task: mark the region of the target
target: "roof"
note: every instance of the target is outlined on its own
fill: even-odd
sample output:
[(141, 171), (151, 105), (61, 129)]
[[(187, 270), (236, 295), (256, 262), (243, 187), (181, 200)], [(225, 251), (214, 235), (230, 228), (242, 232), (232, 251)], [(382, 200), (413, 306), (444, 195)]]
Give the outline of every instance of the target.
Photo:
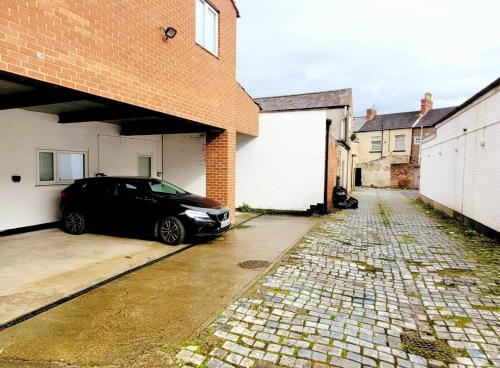
[(352, 105), (352, 90), (350, 89), (344, 89), (321, 92), (301, 94), (292, 95), (257, 98), (254, 100), (261, 108), (263, 112), (290, 111), (340, 107)]
[(443, 108), (433, 109), (427, 112), (423, 117), (419, 123), (418, 126), (419, 128), (422, 124), (423, 127), (431, 127), (435, 125), (437, 121), (438, 121), (444, 116), (448, 114), (452, 111), (456, 109), (456, 107), (445, 107), (447, 108)]
[(444, 121), (459, 111), (463, 109), (474, 102), (487, 93), (491, 90), (499, 86), (500, 86), (500, 77), (494, 81), (474, 95), (470, 98), (460, 105), (453, 109), (449, 112), (436, 121), (434, 122), (433, 127), (434, 126)]
[(411, 129), (413, 125), (420, 115), (420, 111), (412, 111), (410, 112), (405, 112), (388, 114), (378, 115), (371, 119), (366, 122), (357, 132), (364, 132), (385, 130), (406, 129)]
[(352, 130), (353, 132), (357, 132), (363, 126), (367, 120), (367, 118), (365, 117), (354, 117), (353, 119)]

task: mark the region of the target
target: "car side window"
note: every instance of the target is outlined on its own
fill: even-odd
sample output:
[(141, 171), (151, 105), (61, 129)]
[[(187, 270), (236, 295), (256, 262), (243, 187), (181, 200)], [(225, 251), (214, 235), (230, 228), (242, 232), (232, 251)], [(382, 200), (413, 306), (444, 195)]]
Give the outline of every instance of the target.
[(118, 192), (120, 196), (129, 197), (134, 197), (139, 196), (144, 194), (144, 190), (143, 189), (138, 183), (134, 182), (122, 181), (123, 182), (119, 182), (118, 188)]

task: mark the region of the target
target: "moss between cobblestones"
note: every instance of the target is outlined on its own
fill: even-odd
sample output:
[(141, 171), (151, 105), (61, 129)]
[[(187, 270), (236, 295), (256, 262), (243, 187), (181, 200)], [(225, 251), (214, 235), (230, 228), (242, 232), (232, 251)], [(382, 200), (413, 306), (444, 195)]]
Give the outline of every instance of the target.
[(391, 225), (387, 216), (387, 211), (386, 206), (382, 203), (379, 202), (378, 205), (378, 210), (379, 214), (382, 218), (382, 220), (385, 226), (388, 227)]
[(472, 305), (473, 309), (485, 311), (488, 311), (496, 313), (500, 313), (500, 307), (498, 306), (494, 306), (476, 305)]
[(425, 358), (438, 360), (448, 364), (453, 364), (457, 363), (456, 357), (464, 356), (467, 352), (450, 347), (445, 340), (434, 338), (431, 340), (422, 339), (415, 331), (406, 331), (401, 334), (402, 350), (409, 353), (425, 357)]
[(421, 266), (424, 264), (420, 261), (416, 261), (409, 259), (411, 260), (404, 260), (405, 263), (409, 265), (417, 266)]
[[(400, 235), (399, 243), (402, 244), (411, 244), (415, 242), (415, 237), (407, 234), (402, 234), (404, 235)], [(419, 263), (421, 264), (421, 262), (416, 262)]]
[(446, 320), (454, 322), (456, 327), (460, 328), (464, 328), (467, 327), (468, 324), (472, 323), (472, 319), (470, 317), (450, 316), (448, 316), (446, 315), (441, 317), (445, 320)]
[(378, 272), (383, 272), (383, 268), (379, 268), (365, 262), (363, 262), (355, 261), (356, 264), (367, 272), (375, 273)]
[(446, 268), (448, 269), (444, 269), (437, 271), (437, 274), (442, 277), (472, 277), (476, 276), (476, 273), (472, 270), (468, 269), (464, 269)]

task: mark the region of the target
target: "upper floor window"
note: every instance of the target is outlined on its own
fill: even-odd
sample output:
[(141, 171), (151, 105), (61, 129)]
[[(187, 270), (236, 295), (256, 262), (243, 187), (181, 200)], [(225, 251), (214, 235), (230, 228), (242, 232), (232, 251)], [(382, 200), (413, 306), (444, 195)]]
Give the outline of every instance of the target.
[(215, 55), (218, 55), (218, 13), (206, 0), (196, 0), (196, 42), (203, 47)]
[(405, 151), (405, 135), (396, 135), (395, 138), (395, 151)]
[(371, 151), (374, 152), (379, 152), (382, 150), (381, 141), (381, 137), (379, 136), (375, 136), (371, 138)]

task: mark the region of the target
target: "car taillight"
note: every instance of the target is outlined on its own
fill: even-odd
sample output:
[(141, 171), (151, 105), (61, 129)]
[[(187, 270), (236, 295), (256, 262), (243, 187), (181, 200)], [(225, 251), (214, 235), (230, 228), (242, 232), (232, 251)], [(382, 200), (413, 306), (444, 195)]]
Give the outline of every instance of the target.
[(62, 199), (66, 198), (67, 194), (65, 191), (61, 191), (61, 199)]

